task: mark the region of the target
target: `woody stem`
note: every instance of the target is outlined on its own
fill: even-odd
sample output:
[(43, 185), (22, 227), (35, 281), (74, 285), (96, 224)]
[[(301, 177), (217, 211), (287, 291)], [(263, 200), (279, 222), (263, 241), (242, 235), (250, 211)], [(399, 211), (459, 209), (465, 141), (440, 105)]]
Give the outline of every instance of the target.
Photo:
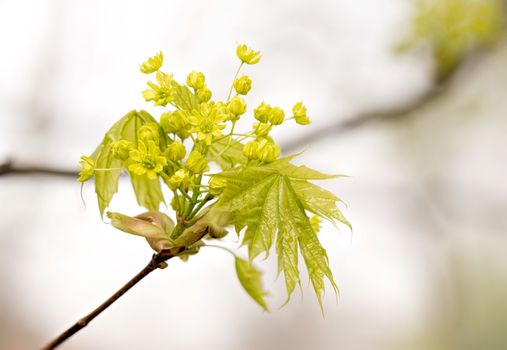
[(148, 264), (137, 274), (115, 293), (93, 311), (78, 321), (72, 326), (60, 334), (44, 347), (43, 350), (47, 350), (54, 349), (73, 335), (85, 327), (96, 317), (104, 311), (134, 286), (152, 272), (158, 268), (163, 268), (164, 262), (180, 254), (185, 248), (183, 247), (177, 247), (163, 250), (159, 253), (154, 255)]

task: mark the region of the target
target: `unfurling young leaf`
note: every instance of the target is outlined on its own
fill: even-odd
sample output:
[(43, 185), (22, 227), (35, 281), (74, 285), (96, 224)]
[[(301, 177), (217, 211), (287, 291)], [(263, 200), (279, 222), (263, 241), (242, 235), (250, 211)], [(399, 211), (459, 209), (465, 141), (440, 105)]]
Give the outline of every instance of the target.
[(269, 311), (265, 300), (264, 299), (268, 294), (264, 289), (262, 285), (262, 276), (261, 272), (254, 267), (250, 261), (236, 257), (235, 260), (235, 265), (238, 278), (241, 284), (247, 293), (252, 297), (254, 301), (258, 304), (266, 311)]
[(107, 216), (111, 219), (111, 224), (116, 228), (122, 231), (139, 236), (145, 237), (148, 242), (153, 249), (158, 252), (175, 246), (173, 241), (171, 240), (170, 235), (174, 227), (174, 222), (165, 214), (158, 212), (146, 212), (135, 217), (131, 217), (118, 213), (107, 212)]

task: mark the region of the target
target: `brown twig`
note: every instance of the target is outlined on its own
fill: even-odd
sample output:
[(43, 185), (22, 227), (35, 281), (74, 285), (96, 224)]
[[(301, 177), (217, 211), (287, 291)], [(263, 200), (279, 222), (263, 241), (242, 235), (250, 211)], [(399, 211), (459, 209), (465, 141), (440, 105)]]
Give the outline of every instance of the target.
[(157, 254), (154, 254), (152, 258), (148, 264), (135, 276), (103, 303), (89, 314), (81, 319), (75, 324), (55, 338), (42, 349), (45, 350), (55, 349), (59, 345), (86, 326), (96, 317), (104, 311), (124, 294), (149, 274), (158, 268), (164, 268), (165, 262), (181, 253), (185, 249), (182, 247), (176, 247), (174, 248), (164, 250)]

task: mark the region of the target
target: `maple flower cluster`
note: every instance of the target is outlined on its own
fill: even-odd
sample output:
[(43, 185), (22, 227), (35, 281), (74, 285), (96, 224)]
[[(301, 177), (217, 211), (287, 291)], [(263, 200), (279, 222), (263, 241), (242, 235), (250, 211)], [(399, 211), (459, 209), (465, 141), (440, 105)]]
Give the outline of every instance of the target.
[[(188, 192), (189, 186), (205, 172), (209, 170), (208, 161), (218, 160), (212, 158), (226, 158), (228, 151), (235, 150), (241, 145), (241, 153), (246, 164), (253, 162), (260, 164), (272, 162), (280, 157), (281, 153), (280, 147), (270, 135), (271, 130), (287, 121), (284, 110), (277, 106), (272, 106), (263, 102), (253, 109), (254, 122), (250, 131), (238, 134), (235, 130), (235, 124), (247, 113), (247, 103), (244, 98), (252, 88), (252, 79), (247, 75), (238, 75), (244, 65), (253, 65), (260, 61), (262, 54), (243, 44), (237, 46), (236, 54), (240, 61), (240, 66), (233, 81), (227, 100), (217, 101), (212, 99), (213, 93), (206, 84), (206, 79), (203, 73), (195, 70), (188, 73), (185, 88), (173, 79), (173, 74), (161, 71), (164, 60), (162, 51), (141, 64), (140, 69), (143, 74), (155, 74), (155, 82), (151, 81), (147, 82), (148, 88), (141, 93), (146, 101), (162, 107), (174, 107), (161, 113), (159, 123), (149, 122), (141, 126), (136, 132), (136, 140), (132, 141), (123, 139), (114, 140), (110, 145), (113, 157), (120, 161), (124, 169), (137, 175), (153, 180), (160, 176), (173, 191)], [(81, 160), (82, 169), (78, 180), (82, 182), (89, 180), (95, 172), (108, 170), (95, 168), (92, 158), (83, 156)], [(310, 124), (306, 108), (302, 102), (297, 102), (292, 109), (293, 116), (289, 118), (302, 125)], [(216, 181), (209, 184), (211, 192), (217, 195), (224, 184), (217, 185)], [(180, 103), (182, 91), (187, 94), (187, 101)], [(161, 137), (165, 139), (165, 145), (161, 145)], [(192, 140), (190, 147), (187, 140)]]
[[(121, 231), (144, 237), (152, 249), (158, 253), (174, 247), (184, 248), (180, 257), (185, 260), (205, 245), (203, 239), (221, 239), (228, 233), (227, 228), (234, 227), (239, 235), (244, 231), (243, 244), (248, 246), (249, 261), (240, 258), (234, 253), (239, 280), (250, 296), (263, 308), (267, 309), (259, 272), (254, 267), (251, 261), (262, 253), (268, 254), (275, 243), (280, 271), (284, 273), (288, 299), (299, 283), (298, 256), (302, 255), (319, 302), (323, 294), (325, 277), (336, 288), (326, 254), (317, 237), (321, 218), (350, 225), (337, 207), (338, 197), (310, 182), (339, 176), (324, 174), (304, 166), (295, 166), (290, 162), (296, 155), (281, 158), (281, 149), (271, 135), (273, 129), (292, 121), (300, 125), (310, 124), (306, 106), (301, 102), (295, 102), (290, 112), (277, 105), (264, 101), (256, 106), (250, 106), (246, 99), (253, 86), (252, 79), (247, 74), (240, 74), (242, 69), (258, 63), (261, 59), (261, 53), (242, 44), (235, 50), (240, 63), (225, 99), (217, 99), (207, 84), (206, 77), (202, 72), (194, 70), (188, 74), (184, 83), (179, 83), (172, 73), (163, 71), (164, 55), (160, 52), (140, 65), (141, 72), (152, 76), (141, 96), (147, 101), (162, 110), (157, 118), (144, 110), (130, 112), (116, 122), (105, 135), (101, 143), (90, 156), (80, 157), (81, 170), (78, 181), (83, 183), (93, 178), (101, 217), (118, 189), (120, 173), (128, 173), (138, 204), (149, 211), (133, 217), (118, 213), (106, 212), (113, 226)], [(172, 195), (170, 204), (175, 214), (175, 220), (159, 210), (161, 204), (166, 203), (162, 188), (165, 184)], [(241, 119), (241, 125), (252, 125), (246, 130), (237, 130)], [(251, 122), (243, 123), (246, 118), (251, 118)]]

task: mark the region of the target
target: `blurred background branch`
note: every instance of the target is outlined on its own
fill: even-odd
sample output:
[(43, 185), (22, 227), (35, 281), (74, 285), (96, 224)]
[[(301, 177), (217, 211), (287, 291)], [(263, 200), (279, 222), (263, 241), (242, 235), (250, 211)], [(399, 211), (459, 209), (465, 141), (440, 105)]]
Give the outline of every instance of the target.
[(73, 177), (77, 178), (77, 171), (62, 169), (48, 167), (35, 165), (31, 165), (15, 164), (12, 160), (8, 160), (0, 165), (0, 176), (29, 175), (44, 175), (64, 177)]

